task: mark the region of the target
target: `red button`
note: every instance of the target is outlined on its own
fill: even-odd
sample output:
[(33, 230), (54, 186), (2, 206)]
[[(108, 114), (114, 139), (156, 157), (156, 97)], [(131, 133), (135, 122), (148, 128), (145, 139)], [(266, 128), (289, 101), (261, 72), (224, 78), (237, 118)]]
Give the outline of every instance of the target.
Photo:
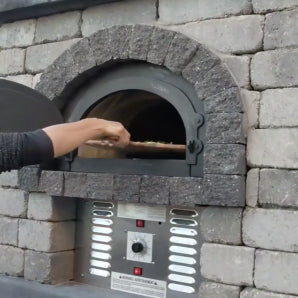
[(136, 222), (136, 226), (139, 227), (143, 228), (145, 224), (145, 222), (146, 221), (142, 220), (137, 219)]
[(138, 267), (134, 267), (134, 275), (142, 275), (142, 268)]

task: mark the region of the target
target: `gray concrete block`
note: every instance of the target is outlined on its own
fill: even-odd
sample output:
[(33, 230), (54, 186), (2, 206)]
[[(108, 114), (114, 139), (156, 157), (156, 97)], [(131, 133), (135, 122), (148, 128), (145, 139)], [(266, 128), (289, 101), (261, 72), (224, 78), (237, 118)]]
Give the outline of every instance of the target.
[(271, 1), (265, 0), (252, 0), (253, 8), (254, 12), (257, 13), (266, 13), (272, 11), (281, 10), (298, 6), (298, 1), (296, 0), (282, 0), (284, 1), (276, 0), (269, 0)]
[(243, 218), (243, 241), (248, 246), (257, 247), (266, 249), (279, 250), (293, 252), (298, 252), (298, 211), (287, 210), (253, 209), (249, 208), (245, 210)]
[(241, 292), (240, 297), (241, 298), (297, 298), (297, 296), (287, 295), (283, 294), (279, 294), (271, 292), (261, 290), (253, 288), (246, 288)]
[(29, 75), (25, 74), (27, 75), (23, 75), (9, 76), (5, 77), (5, 79), (24, 85), (28, 87), (32, 88), (33, 80), (33, 76), (31, 75)]
[(34, 37), (36, 25), (36, 20), (21, 20), (23, 21), (19, 21), (11, 23), (1, 25), (0, 32), (0, 47), (2, 48), (23, 47), (29, 46), (33, 44)]
[(221, 284), (212, 282), (204, 282), (200, 284), (199, 293), (199, 298), (239, 298), (240, 291), (240, 287)]
[(0, 232), (1, 230), (0, 237), (0, 244), (3, 244), (17, 246), (18, 238), (18, 225), (19, 219), (7, 217), (2, 217), (1, 215), (0, 220)]
[(262, 92), (260, 104), (260, 128), (277, 127), (298, 127), (298, 103), (297, 99), (298, 95), (298, 88), (290, 88), (288, 89), (282, 89), (266, 90)]
[(286, 129), (260, 129), (254, 130), (249, 132), (248, 136), (247, 147), (247, 161), (249, 166), (254, 167), (272, 167), (294, 169), (298, 169), (298, 154), (297, 150), (298, 142), (298, 129)]
[(43, 283), (58, 284), (56, 283), (66, 282), (73, 279), (74, 253), (73, 251), (67, 251), (55, 253), (45, 253), (28, 250), (25, 251), (24, 279), (36, 281)]
[(294, 87), (298, 85), (298, 70), (296, 66), (296, 62), (298, 58), (298, 49), (285, 49), (281, 50), (276, 50), (261, 52), (254, 55), (251, 62), (251, 83), (254, 88), (258, 90), (263, 90), (268, 88), (289, 87)]
[(246, 185), (246, 205), (251, 207), (255, 207), (258, 205), (259, 193), (259, 184), (260, 170), (258, 169), (250, 169), (247, 174)]
[(176, 73), (180, 73), (190, 61), (193, 56), (196, 52), (198, 46), (196, 42), (182, 34), (176, 34), (173, 39), (166, 55), (164, 64), (167, 68)]
[(298, 254), (291, 253), (277, 252), (261, 250), (256, 250), (255, 270), (255, 274), (254, 278), (255, 286), (260, 289), (288, 294), (298, 295), (298, 286), (297, 282), (298, 270)]
[(238, 246), (232, 246), (216, 244), (205, 243), (202, 247), (201, 252), (201, 258), (200, 262), (201, 266), (201, 272), (204, 277), (211, 280), (228, 284), (241, 286), (246, 285), (253, 285), (253, 277), (254, 259), (255, 249), (246, 247)]
[(25, 50), (23, 49), (10, 49), (8, 50), (4, 50), (0, 51), (0, 75), (4, 76), (7, 75), (11, 75), (23, 73), (25, 71), (24, 67), (25, 59)]
[(64, 51), (68, 49), (74, 44), (80, 40), (78, 39), (72, 39), (70, 40), (39, 45), (38, 45), (27, 48), (26, 55), (26, 59), (25, 68), (28, 73), (35, 73), (42, 72), (58, 58)]
[(225, 19), (219, 19), (202, 21), (197, 23), (191, 23), (183, 25), (174, 26), (174, 29), (191, 37), (201, 43), (220, 52), (240, 54), (245, 53), (253, 53), (262, 49), (263, 29), (264, 16), (251, 15), (249, 16), (245, 16), (233, 17)]
[(12, 276), (23, 276), (24, 268), (24, 250), (19, 248), (9, 246), (1, 245), (0, 246), (0, 273), (2, 274), (6, 274)]
[(206, 142), (212, 144), (230, 144), (237, 143), (244, 144), (245, 140), (243, 131), (242, 126), (242, 113), (213, 113), (205, 115), (206, 121)]
[(198, 198), (197, 204), (207, 205), (222, 206), (245, 206), (245, 179), (243, 176), (231, 175), (214, 175), (208, 174), (204, 175), (203, 186), (203, 196)]
[(28, 208), (28, 218), (31, 219), (38, 220), (55, 221), (59, 221), (70, 220), (75, 219), (76, 215), (76, 202), (74, 198), (58, 197), (52, 197), (45, 194), (39, 193), (29, 193)]
[(141, 180), (140, 193), (140, 202), (143, 203), (166, 204), (169, 204), (169, 179), (168, 177), (154, 176), (142, 176)]
[(198, 200), (202, 195), (203, 189), (203, 179), (201, 178), (183, 177), (171, 177), (170, 180), (170, 204), (172, 205), (185, 206), (195, 206)]
[(86, 186), (87, 178), (87, 174), (81, 173), (68, 172), (64, 172), (64, 196), (86, 198), (87, 196), (87, 190)]
[(48, 195), (59, 196), (63, 194), (64, 184), (64, 176), (62, 171), (42, 171), (40, 175), (39, 184), (39, 190), (47, 193)]
[(21, 219), (19, 223), (19, 247), (25, 248), (38, 251), (47, 252), (55, 252), (74, 249), (75, 226), (74, 222), (70, 221), (62, 222), (48, 222), (38, 221), (26, 219)]
[(39, 185), (39, 179), (40, 169), (37, 167), (22, 167), (18, 172), (19, 185), (22, 190), (33, 191), (38, 191)]
[(245, 146), (238, 144), (206, 144), (204, 147), (204, 174), (246, 174), (245, 151)]
[(69, 12), (42, 17), (38, 19), (36, 24), (35, 41), (37, 43), (44, 43), (52, 41), (59, 41), (73, 38), (81, 36), (80, 27), (81, 13), (77, 11), (72, 11), (74, 12)]
[(27, 213), (27, 193), (21, 190), (15, 189), (1, 189), (0, 187), (0, 214), (15, 217), (25, 217)]
[(140, 194), (140, 187), (141, 177), (137, 175), (114, 175), (113, 188), (113, 200), (120, 201), (135, 202), (139, 202)]
[(83, 13), (82, 18), (82, 24), (81, 28), (83, 36), (89, 36), (99, 30), (110, 27), (116, 25), (139, 24), (144, 23), (149, 24), (155, 21), (156, 13), (155, 0), (130, 0), (123, 2), (119, 2), (99, 5), (99, 6), (87, 8)]
[(298, 177), (298, 171), (292, 171), (273, 169), (264, 169), (260, 171), (259, 201), (261, 205), (263, 205), (272, 206), (272, 205), (284, 207), (298, 207), (297, 195), (298, 191), (298, 183), (297, 185)]
[(110, 200), (112, 199), (113, 187), (113, 175), (109, 174), (102, 174), (96, 173), (98, 174), (87, 174), (86, 187), (85, 185), (86, 190), (87, 198), (99, 199), (104, 200)]
[(18, 182), (18, 172), (17, 170), (13, 170), (9, 172), (4, 172), (0, 174), (0, 186), (17, 187), (19, 183)]
[(202, 211), (200, 219), (200, 226), (201, 232), (203, 239), (207, 242), (221, 243), (226, 244), (241, 245), (241, 230), (242, 212), (242, 208), (232, 208), (210, 207), (204, 207)]

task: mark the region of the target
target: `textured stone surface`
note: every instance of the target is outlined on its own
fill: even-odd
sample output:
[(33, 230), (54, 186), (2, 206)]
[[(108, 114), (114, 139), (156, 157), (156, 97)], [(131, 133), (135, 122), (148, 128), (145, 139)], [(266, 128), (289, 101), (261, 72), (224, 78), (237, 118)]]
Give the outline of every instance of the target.
[(241, 232), (242, 208), (229, 208), (211, 207), (207, 207), (202, 209), (200, 224), (201, 229), (201, 233), (203, 237), (206, 242), (211, 242), (228, 244), (241, 245)]
[(230, 286), (222, 284), (211, 282), (204, 282), (200, 285), (199, 292), (199, 298), (239, 298), (240, 288), (241, 287), (234, 286)]
[(202, 185), (203, 179), (199, 178), (185, 177), (171, 177), (170, 180), (170, 204), (173, 205), (177, 205), (194, 206), (202, 195), (203, 187)]
[(247, 161), (249, 166), (256, 167), (276, 167), (293, 169), (298, 168), (298, 153), (297, 149), (298, 143), (298, 129), (259, 129), (252, 131), (248, 134), (247, 149)]
[(261, 290), (253, 288), (246, 288), (241, 292), (240, 297), (241, 298), (295, 298), (298, 296), (287, 295), (283, 294), (279, 294), (271, 292)]
[(251, 207), (256, 207), (258, 203), (259, 191), (259, 179), (260, 173), (259, 169), (250, 169), (247, 174), (246, 185), (246, 205), (250, 206)]
[(12, 276), (23, 276), (24, 268), (24, 250), (10, 246), (0, 245), (0, 273), (2, 274), (6, 274)]
[(25, 217), (27, 212), (27, 195), (25, 191), (14, 189), (1, 189), (0, 187), (0, 214), (15, 217)]
[(104, 200), (111, 200), (112, 198), (113, 186), (113, 175), (109, 174), (100, 174), (96, 173), (98, 174), (89, 174), (87, 175), (86, 188), (87, 198), (94, 198)]
[(37, 20), (36, 27), (35, 38), (35, 42), (39, 43), (43, 43), (51, 41), (57, 41), (74, 38), (75, 37), (80, 37), (80, 22), (81, 14), (77, 10), (73, 12), (68, 12), (60, 14), (56, 14), (51, 16), (42, 17)]
[(298, 207), (298, 202), (297, 198), (298, 190), (298, 183), (297, 185), (298, 177), (298, 171), (292, 171), (272, 169), (265, 169), (260, 171), (259, 203), (263, 205), (274, 205), (288, 207)]
[(225, 19), (209, 20), (196, 23), (191, 23), (179, 26), (175, 26), (175, 29), (182, 33), (185, 33), (199, 42), (217, 50), (222, 52), (235, 53), (235, 54), (255, 52), (262, 48), (263, 28), (264, 16), (240, 16), (238, 17), (233, 17)]
[(64, 172), (64, 196), (76, 197), (80, 197), (82, 198), (87, 197), (87, 190), (86, 186), (87, 178), (87, 174), (70, 172), (71, 173)]
[(267, 251), (261, 250), (257, 250), (256, 254), (255, 269), (255, 276), (254, 278), (255, 286), (260, 289), (265, 289), (265, 290), (297, 295), (298, 293), (298, 286), (297, 282), (298, 270), (298, 254), (290, 253)]
[(260, 128), (275, 127), (298, 127), (298, 99), (297, 101), (298, 93), (298, 88), (290, 88), (288, 89), (280, 89), (266, 90), (262, 93), (260, 105)]
[(32, 45), (34, 37), (36, 22), (35, 20), (21, 20), (23, 21), (12, 22), (14, 23), (3, 24), (0, 29), (0, 48), (23, 47)]
[(64, 181), (64, 177), (63, 172), (59, 171), (42, 171), (40, 175), (39, 186), (39, 190), (45, 192), (50, 195), (58, 196), (63, 194)]
[(149, 176), (142, 176), (141, 182), (140, 193), (140, 202), (143, 203), (168, 204), (169, 204), (169, 178), (167, 177)]
[(22, 73), (24, 72), (25, 52), (25, 50), (21, 49), (11, 49), (7, 50), (4, 50), (0, 51), (0, 75), (10, 75)]
[(27, 75), (27, 74), (25, 75), (9, 76), (5, 77), (5, 79), (27, 86), (31, 88), (32, 88), (33, 80), (33, 76), (31, 75)]
[(113, 200), (122, 201), (133, 202), (137, 202), (139, 201), (140, 193), (140, 185), (141, 177), (137, 175), (114, 175), (113, 186)]
[(25, 279), (30, 280), (37, 281), (43, 283), (49, 283), (54, 284), (68, 281), (73, 278), (73, 267), (74, 253), (73, 251), (69, 251), (54, 253), (44, 253), (28, 250), (26, 250), (25, 254), (25, 258), (24, 275)]
[(252, 59), (251, 66), (251, 81), (253, 88), (262, 90), (268, 88), (287, 87), (292, 87), (298, 85), (298, 70), (296, 66), (296, 62), (298, 58), (298, 49), (285, 49), (281, 50), (277, 50), (261, 52), (254, 55)]
[(3, 186), (15, 187), (18, 186), (18, 172), (17, 170), (13, 170), (9, 172), (4, 172), (0, 174), (0, 185)]
[(199, 19), (203, 19), (225, 17), (232, 15), (246, 14), (250, 13), (252, 9), (251, 4), (249, 0), (223, 0), (219, 2), (211, 2), (207, 0), (188, 0), (187, 5), (179, 0), (159, 0), (159, 13), (160, 17), (159, 21), (166, 24), (170, 24), (191, 22)]
[(74, 249), (75, 226), (74, 222), (70, 221), (62, 222), (45, 222), (26, 219), (21, 219), (19, 223), (19, 247), (40, 251), (49, 252), (54, 252)]
[(26, 60), (25, 67), (27, 72), (32, 73), (36, 73), (44, 71), (48, 66), (52, 64), (55, 60), (57, 58), (67, 49), (76, 42), (80, 39), (72, 39), (70, 40), (39, 45), (38, 45), (27, 48), (26, 56)]
[(204, 277), (208, 279), (228, 284), (237, 285), (253, 285), (253, 278), (254, 256), (255, 249), (246, 247), (237, 246), (233, 246), (214, 244), (205, 243), (202, 247), (201, 252), (201, 258), (200, 262), (201, 266), (201, 272)]
[(24, 167), (18, 171), (18, 173), (19, 185), (21, 189), (31, 191), (37, 191), (39, 186), (39, 175), (40, 171), (39, 168), (35, 167)]
[(83, 36), (88, 36), (100, 29), (107, 28), (115, 25), (130, 24), (151, 23), (155, 21), (156, 13), (155, 0), (127, 0), (129, 1), (121, 2), (104, 4), (94, 7), (94, 6), (87, 9), (83, 12), (82, 19), (82, 27), (81, 27)]
[(0, 237), (0, 243), (10, 245), (17, 246), (18, 236), (18, 221), (20, 220), (15, 218), (3, 217), (1, 215), (0, 220), (0, 232), (1, 230)]
[(245, 203), (245, 182), (244, 177), (235, 175), (205, 175), (203, 182), (203, 196), (198, 198), (197, 204), (207, 205), (224, 206), (243, 206)]
[(264, 248), (265, 249), (280, 250), (292, 252), (298, 252), (298, 211), (284, 210), (252, 209), (248, 208), (244, 213), (243, 222), (243, 241), (248, 246)]
[(207, 143), (224, 144), (245, 143), (245, 141), (242, 126), (242, 114), (238, 113), (213, 113), (206, 115), (206, 139)]
[(63, 197), (52, 197), (45, 194), (39, 193), (32, 193), (29, 195), (28, 206), (28, 218), (36, 220), (58, 221), (75, 219), (76, 203), (75, 199)]
[(253, 8), (254, 12), (259, 13), (265, 13), (271, 11), (277, 10), (281, 10), (298, 6), (298, 1), (296, 0), (282, 0), (284, 1), (276, 0), (269, 0), (271, 1), (265, 0), (252, 0)]
[(204, 148), (204, 174), (246, 174), (245, 155), (245, 146), (237, 144), (206, 144)]

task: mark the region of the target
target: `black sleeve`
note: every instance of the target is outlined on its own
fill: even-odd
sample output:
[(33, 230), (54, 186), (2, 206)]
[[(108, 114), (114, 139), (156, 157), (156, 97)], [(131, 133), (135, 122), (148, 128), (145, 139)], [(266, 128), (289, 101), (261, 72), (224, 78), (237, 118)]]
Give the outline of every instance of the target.
[(54, 156), (53, 145), (51, 140), (43, 130), (38, 130), (33, 132), (15, 133), (0, 133), (0, 172), (9, 170), (14, 169), (18, 169), (24, 166), (29, 165), (37, 164), (51, 160)]

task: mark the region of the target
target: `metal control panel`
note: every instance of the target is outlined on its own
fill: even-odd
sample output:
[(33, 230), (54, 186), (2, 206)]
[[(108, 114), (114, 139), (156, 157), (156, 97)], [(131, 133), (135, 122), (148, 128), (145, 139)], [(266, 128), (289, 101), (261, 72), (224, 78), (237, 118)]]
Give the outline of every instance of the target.
[(195, 209), (155, 205), (149, 205), (80, 200), (79, 208), (76, 243), (76, 280), (82, 282), (111, 290), (111, 298), (114, 291), (129, 293), (134, 297), (171, 298), (181, 298), (182, 293), (186, 298), (193, 298), (198, 296), (198, 289), (202, 279), (200, 275), (199, 256), (202, 238), (199, 233), (199, 226), (200, 210)]

